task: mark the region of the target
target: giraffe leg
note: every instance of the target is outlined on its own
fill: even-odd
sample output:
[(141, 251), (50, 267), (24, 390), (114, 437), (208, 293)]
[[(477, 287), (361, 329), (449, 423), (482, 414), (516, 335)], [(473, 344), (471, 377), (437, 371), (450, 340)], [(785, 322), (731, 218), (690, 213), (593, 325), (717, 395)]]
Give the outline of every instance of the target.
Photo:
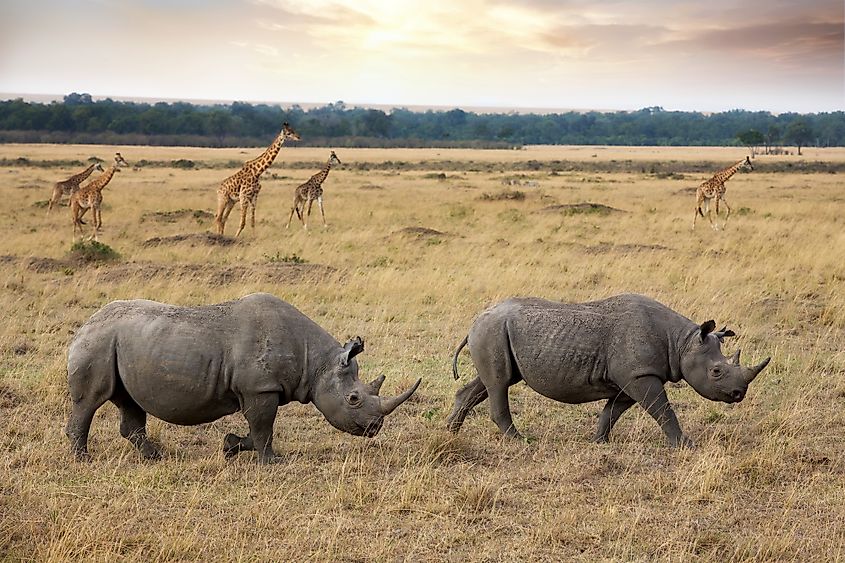
[(303, 204), (303, 221), (304, 227), (307, 231), (307, 221), (310, 216), (312, 208), (313, 202), (314, 200), (309, 198), (307, 204), (308, 205), (307, 210), (307, 214), (306, 212)]
[(703, 217), (704, 216), (701, 209), (702, 202), (703, 198), (698, 194), (696, 201), (696, 205), (694, 213), (693, 230), (695, 229), (697, 217), (700, 215)]
[(254, 231), (255, 227), (255, 214), (257, 203), (257, 195), (252, 198), (250, 205), (250, 219), (251, 227)]
[(249, 201), (246, 197), (242, 196), (241, 203), (240, 224), (235, 236), (238, 237), (244, 229), (246, 224), (248, 210), (249, 212)]
[(217, 233), (221, 235), (223, 234), (226, 220), (228, 216), (227, 210), (230, 205), (230, 198), (226, 195), (218, 192), (217, 210), (215, 218), (215, 222)]
[(327, 225), (325, 217), (323, 205), (322, 196), (321, 196), (317, 199), (322, 219), (324, 228), (328, 226)]
[(61, 198), (62, 192), (62, 188), (58, 185), (54, 187), (52, 195), (48, 205), (47, 215), (50, 215), (51, 211), (55, 204), (59, 202)]
[(299, 194), (295, 194), (293, 205), (291, 209), (288, 222), (285, 229), (289, 228), (294, 214), (295, 213), (300, 221), (302, 221), (302, 216), (300, 212), (300, 206), (302, 202), (301, 198), (300, 198)]
[(731, 209), (727, 201), (726, 201), (723, 196), (722, 201), (726, 209), (726, 215), (723, 224), (723, 229), (726, 228), (727, 223), (730, 215), (731, 213)]

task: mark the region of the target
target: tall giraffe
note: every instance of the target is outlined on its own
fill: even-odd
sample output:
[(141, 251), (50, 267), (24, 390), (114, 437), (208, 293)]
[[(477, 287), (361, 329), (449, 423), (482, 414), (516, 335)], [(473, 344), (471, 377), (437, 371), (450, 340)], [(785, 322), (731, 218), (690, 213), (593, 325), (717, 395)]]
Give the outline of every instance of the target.
[[(731, 210), (724, 196), (726, 191), (725, 182), (729, 179), (740, 169), (746, 167), (753, 171), (753, 167), (749, 157), (747, 155), (744, 159), (730, 166), (719, 171), (711, 178), (703, 182), (696, 190), (696, 206), (694, 215), (693, 228), (694, 230), (698, 215), (704, 217), (706, 213), (711, 225), (714, 230), (718, 230), (718, 225), (719, 203), (721, 199), (727, 210), (723, 227), (726, 226)], [(710, 211), (710, 200), (715, 199), (715, 209), (716, 221), (715, 223)], [(702, 212), (702, 204), (704, 204), (704, 212)]]
[[(302, 222), (305, 229), (307, 229), (307, 218), (310, 217), (312, 205), (315, 199), (318, 203), (324, 227), (327, 226), (324, 213), (322, 197), (323, 193), (322, 184), (327, 177), (332, 166), (341, 164), (341, 162), (333, 150), (327, 162), (320, 171), (312, 176), (307, 181), (296, 188), (295, 193), (293, 206), (291, 210), (286, 228), (289, 228), (294, 211)], [(307, 217), (305, 206), (307, 205)]]
[(226, 222), (230, 213), (236, 202), (240, 200), (241, 210), (240, 225), (235, 237), (243, 231), (246, 221), (247, 211), (251, 210), (251, 226), (255, 229), (255, 209), (259, 192), (261, 188), (259, 181), (260, 176), (273, 162), (285, 141), (289, 139), (296, 141), (300, 140), (300, 136), (285, 121), (281, 131), (270, 146), (258, 157), (245, 163), (240, 170), (223, 181), (217, 191), (217, 211), (215, 221), (218, 234), (223, 234)]
[(47, 213), (49, 215), (54, 205), (58, 203), (63, 196), (68, 196), (79, 189), (80, 184), (90, 176), (95, 169), (101, 172), (105, 171), (100, 163), (94, 163), (82, 171), (62, 181), (55, 183), (49, 203)]
[(114, 158), (114, 163), (110, 166), (99, 176), (90, 181), (71, 195), (70, 206), (74, 226), (73, 235), (75, 239), (77, 228), (82, 235), (82, 217), (90, 207), (93, 211), (93, 217), (92, 224), (93, 228), (92, 239), (97, 241), (102, 222), (101, 213), (102, 191), (108, 184), (120, 166), (128, 166), (128, 164), (118, 151)]

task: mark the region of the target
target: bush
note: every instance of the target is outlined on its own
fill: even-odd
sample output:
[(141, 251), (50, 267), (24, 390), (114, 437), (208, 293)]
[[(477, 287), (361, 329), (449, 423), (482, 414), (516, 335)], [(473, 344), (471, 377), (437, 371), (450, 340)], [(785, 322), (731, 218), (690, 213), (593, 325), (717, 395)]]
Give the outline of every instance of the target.
[(120, 258), (120, 255), (108, 245), (92, 240), (74, 242), (70, 250), (70, 257), (80, 262), (89, 263), (114, 261)]

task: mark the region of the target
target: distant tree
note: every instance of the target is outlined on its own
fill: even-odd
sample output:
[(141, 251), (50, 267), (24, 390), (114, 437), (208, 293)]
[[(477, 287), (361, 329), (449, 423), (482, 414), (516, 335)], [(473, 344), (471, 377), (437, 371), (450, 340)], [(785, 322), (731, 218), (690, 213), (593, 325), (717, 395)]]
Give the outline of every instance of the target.
[(67, 95), (63, 97), (64, 104), (69, 105), (85, 105), (92, 104), (93, 102), (91, 95), (87, 93), (80, 94), (75, 92)]
[(766, 154), (770, 154), (771, 147), (780, 142), (782, 134), (781, 128), (775, 124), (771, 124), (768, 129), (765, 136), (765, 150)]
[(800, 118), (788, 124), (784, 136), (786, 141), (797, 146), (798, 155), (801, 155), (801, 150), (802, 146), (805, 146), (813, 140), (813, 132), (809, 123), (804, 118)]
[(753, 129), (751, 129), (740, 132), (736, 136), (740, 143), (749, 148), (752, 158), (755, 157), (756, 149), (764, 143), (764, 137), (762, 133)]

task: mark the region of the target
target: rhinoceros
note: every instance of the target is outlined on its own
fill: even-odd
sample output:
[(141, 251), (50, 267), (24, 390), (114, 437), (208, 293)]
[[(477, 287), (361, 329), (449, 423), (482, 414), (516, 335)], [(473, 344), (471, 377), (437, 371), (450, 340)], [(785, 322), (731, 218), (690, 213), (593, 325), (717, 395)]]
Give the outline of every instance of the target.
[(750, 382), (769, 364), (770, 357), (753, 367), (741, 367), (739, 350), (729, 359), (721, 354), (722, 339), (736, 334), (726, 328), (716, 332), (714, 320), (709, 320), (699, 325), (651, 298), (634, 294), (622, 294), (598, 301), (583, 303), (563, 303), (534, 298), (512, 298), (495, 305), (480, 314), (453, 355), (453, 374), (458, 380), (458, 355), (464, 346), (468, 347), (478, 375), (456, 393), (455, 405), (447, 421), (450, 430), (457, 433), (470, 410), (489, 397), (491, 417), (505, 436), (522, 439), (513, 423), (508, 400), (508, 387), (522, 380), (540, 394), (560, 402), (574, 404), (606, 399), (593, 441), (605, 442), (618, 418), (635, 403), (639, 403), (659, 424), (672, 447), (693, 446), (692, 441), (684, 435), (664, 389), (664, 383), (685, 380), (697, 393), (710, 400), (734, 403), (743, 400)]
[(240, 410), (248, 422), (249, 433), (245, 438), (228, 433), (223, 441), (226, 458), (247, 450), (257, 450), (259, 463), (274, 462), (273, 427), (278, 407), (293, 401), (313, 403), (333, 427), (351, 434), (372, 437), (380, 431), (384, 418), (413, 394), (421, 380), (396, 397), (384, 398), (378, 396), (384, 375), (367, 385), (359, 380), (356, 355), (363, 351), (364, 343), (358, 336), (343, 345), (293, 306), (269, 294), (258, 293), (227, 303), (197, 307), (179, 307), (147, 300), (113, 301), (94, 314), (77, 332), (68, 349), (68, 379), (73, 408), (65, 430), (77, 459), (88, 459), (87, 440), (94, 412), (109, 399), (120, 409), (120, 432), (147, 458), (160, 458), (160, 448), (146, 436), (146, 414), (177, 425), (193, 425), (210, 422)]

